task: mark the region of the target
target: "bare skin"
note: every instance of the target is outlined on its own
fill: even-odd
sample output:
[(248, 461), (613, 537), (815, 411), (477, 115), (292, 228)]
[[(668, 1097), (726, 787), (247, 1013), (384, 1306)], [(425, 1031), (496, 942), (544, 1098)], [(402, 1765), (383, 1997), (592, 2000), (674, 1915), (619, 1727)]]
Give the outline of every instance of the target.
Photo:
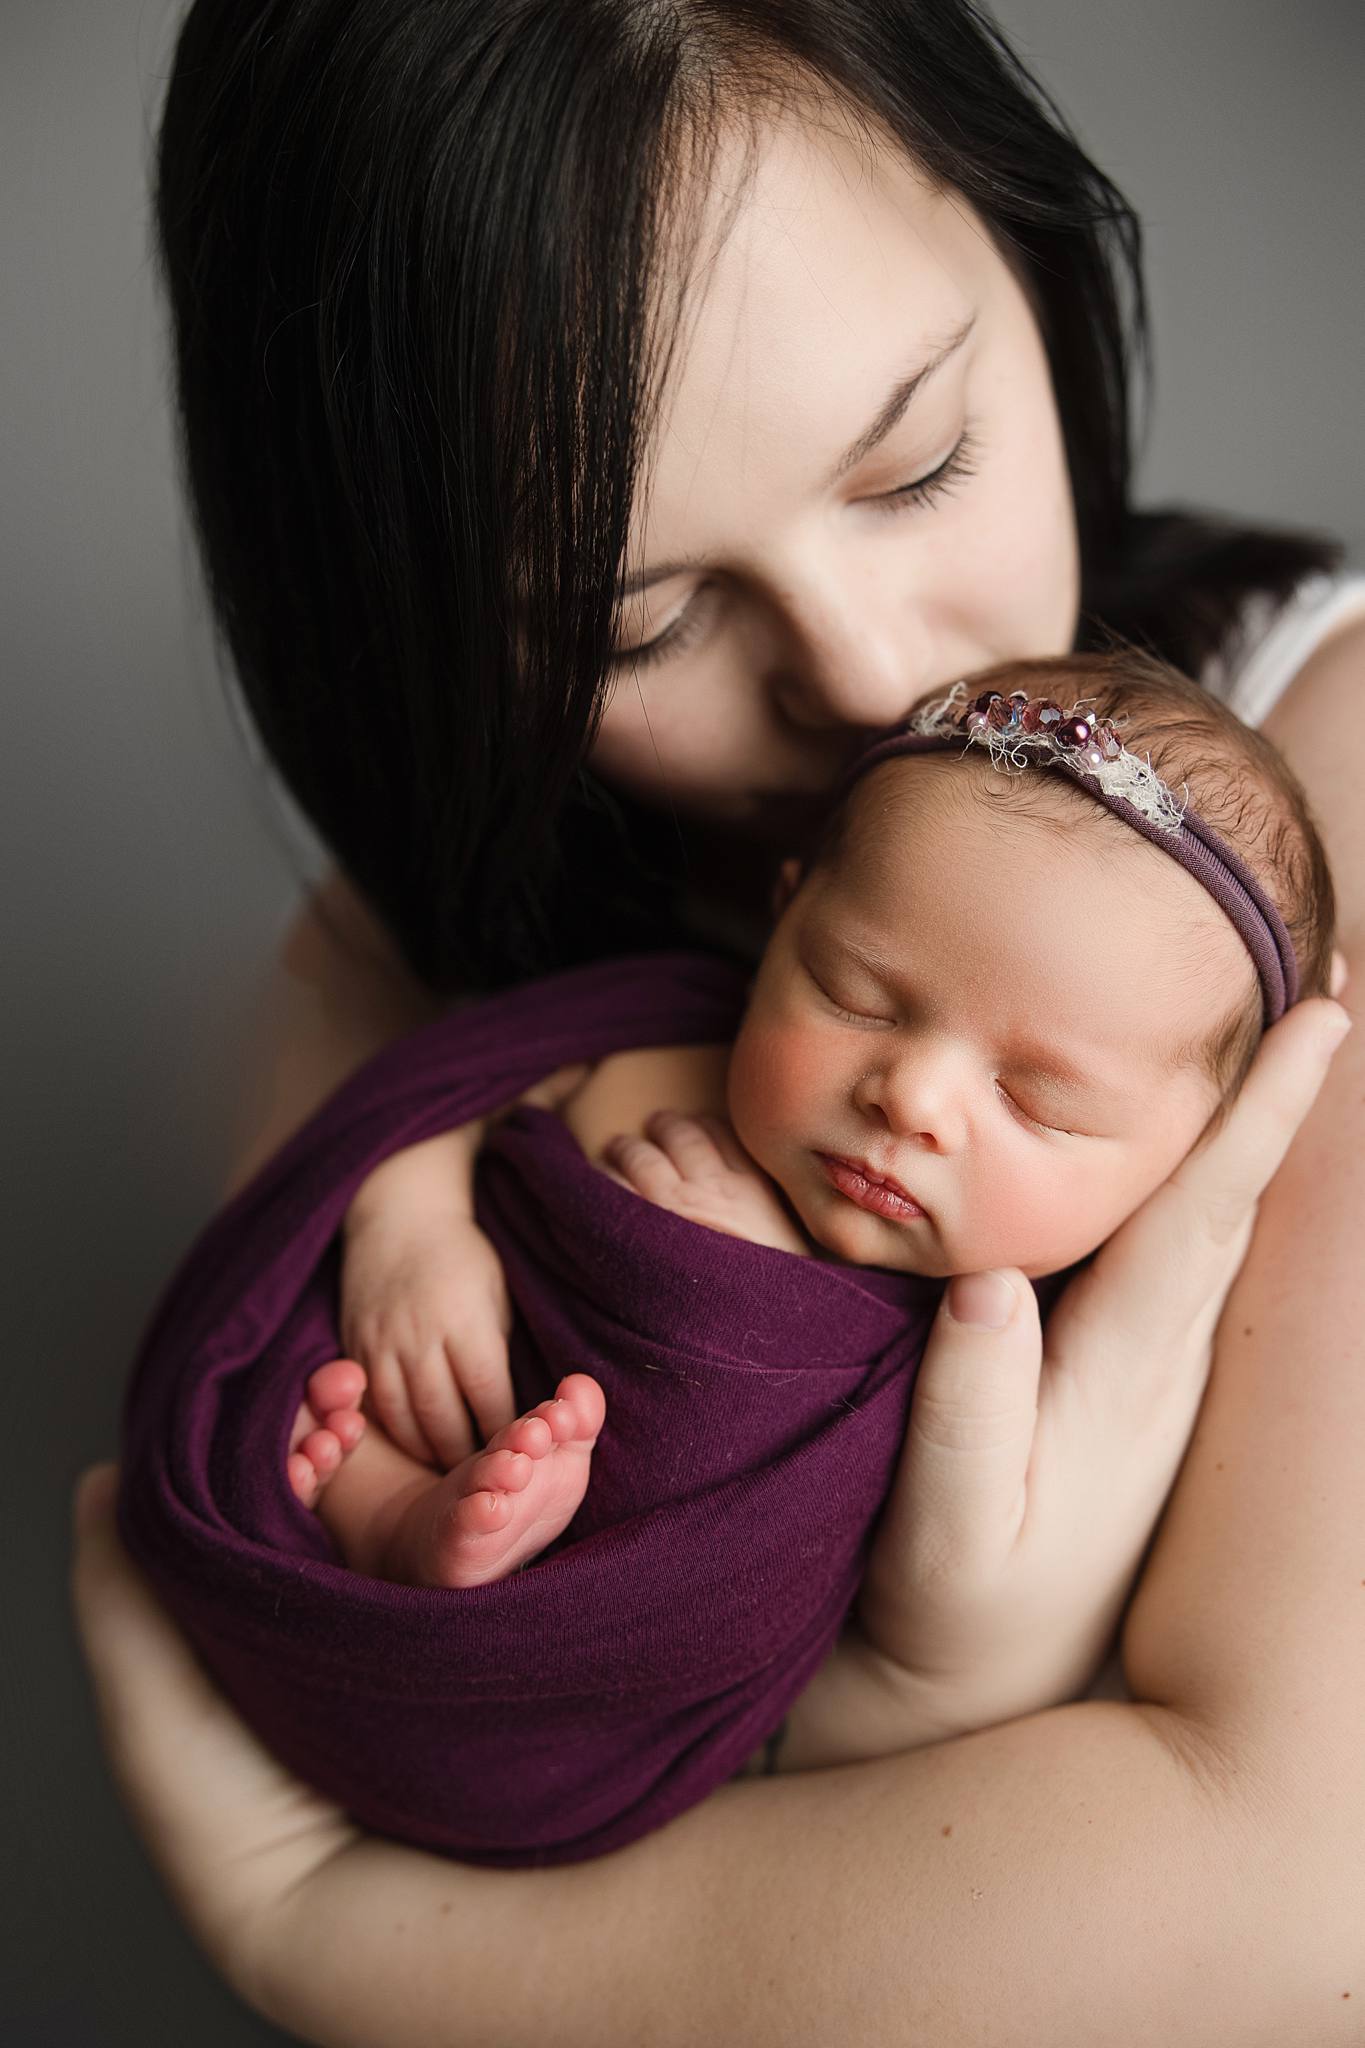
[[(1255, 1243), (1224, 1315), (1212, 1388), (1123, 1638), (1133, 1704), (1057, 1710), (964, 1740), (848, 1769), (732, 1787), (626, 1855), (566, 1873), (477, 1873), (364, 1837), (273, 1763), (209, 1685), (116, 1543), (107, 1475), (85, 1488), (75, 1591), (112, 1765), (174, 1899), (214, 1961), (251, 2005), (316, 2041), (421, 2048), (441, 2039), (685, 2048), (717, 2034), (775, 2048), (825, 2048), (832, 2023), (867, 2041), (1122, 2048), (1156, 2030), (1190, 2048), (1349, 2043), (1365, 1971), (1355, 1902), (1365, 1889), (1365, 1782), (1359, 1768), (1357, 1703), (1365, 1691), (1359, 1522), (1365, 1394), (1357, 1349), (1365, 1312), (1354, 1219), (1365, 1204), (1356, 1122), (1365, 1092), (1365, 1043), (1349, 1041), (1260, 1211)], [(1340, 635), (1292, 690), (1270, 728), (1308, 787), (1339, 876), (1353, 986), (1365, 971), (1365, 826), (1336, 734), (1365, 672), (1365, 632)], [(1151, 1315), (1157, 1244), (1146, 1242), (1088, 1337), (1085, 1366), (1096, 1389), (1141, 1380), (1141, 1361), (1123, 1352), (1127, 1288)], [(1166, 1249), (1184, 1259), (1235, 1213), (1228, 1190), (1183, 1179)], [(973, 1339), (949, 1377), (966, 1446), (989, 1347)]]
[(311, 1374), (289, 1458), (289, 1479), (298, 1498), (317, 1509), (356, 1570), (404, 1583), (455, 1588), (479, 1585), (508, 1575), (545, 1549), (566, 1527), (586, 1492), (592, 1452), (606, 1411), (602, 1392), (590, 1375), (573, 1374), (560, 1381), (555, 1397), (514, 1419), (477, 1452), (440, 1478), (378, 1431), (367, 1431), (359, 1407), (367, 1385), (365, 1371), (354, 1361), (335, 1360)]
[[(1361, 1500), (1365, 1497), (1365, 1275), (1358, 1249), (1365, 1204), (1365, 1046), (1355, 1034), (1260, 1207), (1252, 1249), (1221, 1318), (1211, 1389), (1123, 1635), (1131, 1703), (1058, 1709), (908, 1755), (727, 1790), (631, 1852), (570, 1873), (474, 1873), (362, 1836), (266, 1757), (209, 1685), (118, 1549), (105, 1486), (91, 1485), (78, 1559), (79, 1610), (114, 1768), (175, 1899), (215, 1962), (253, 2005), (312, 2040), (409, 2048), (444, 2040), (664, 2048), (740, 2038), (751, 2048), (826, 2048), (830, 2038), (942, 2048), (1123, 2048), (1155, 2036), (1192, 2048), (1343, 2048), (1357, 2037), (1365, 1977), (1358, 1900), (1365, 1895), (1365, 1777), (1359, 1765), (1359, 1703), (1365, 1692)], [(762, 503), (714, 487), (699, 465), (706, 446), (755, 454), (760, 436), (680, 439), (694, 505), (733, 511), (723, 570), (756, 610), (725, 644), (732, 684), (764, 680), (837, 751), (886, 709), (883, 632), (859, 639), (873, 596), (905, 597), (904, 627), (920, 642), (916, 600), (941, 570), (935, 530), (911, 526), (903, 573), (846, 579), (810, 548), (763, 553), (792, 491), (776, 478)], [(1178, 1363), (1194, 1317), (1190, 1276), (1245, 1216), (1230, 1185), (1182, 1171), (1148, 1219), (1155, 1227), (1087, 1298), (1080, 1365), (1099, 1413), (1129, 1414)], [(1354, 989), (1365, 974), (1365, 826), (1353, 757), (1338, 741), (1358, 717), (1365, 629), (1355, 625), (1318, 651), (1266, 725), (1306, 786), (1329, 845)], [(897, 245), (893, 220), (883, 238), (905, 306), (866, 301), (855, 269), (828, 280), (806, 248), (788, 274), (811, 279), (810, 320), (782, 318), (783, 333), (810, 341), (810, 375), (769, 380), (780, 449), (804, 445), (803, 389), (830, 394), (829, 363), (844, 360), (820, 318), (899, 355), (915, 330), (916, 250)], [(271, 1150), (346, 1068), (369, 1048), (352, 1017), (348, 962), (317, 966), (316, 1003), (337, 1021), (326, 1060), (297, 1046), (255, 1152)], [(991, 1418), (977, 1396), (996, 1341), (965, 1337), (943, 1384), (962, 1488), (984, 1477)], [(650, 738), (643, 721), (617, 732), (623, 781)], [(762, 732), (729, 731), (740, 759), (766, 760)], [(671, 694), (705, 741), (684, 671)], [(1017, 479), (1009, 492), (1020, 520), (1032, 517), (1036, 496)], [(944, 556), (978, 530), (961, 499), (967, 531), (944, 535)], [(1045, 547), (1041, 576), (1051, 602), (1055, 553)], [(651, 725), (669, 705), (662, 669)], [(754, 345), (741, 361), (780, 360)]]

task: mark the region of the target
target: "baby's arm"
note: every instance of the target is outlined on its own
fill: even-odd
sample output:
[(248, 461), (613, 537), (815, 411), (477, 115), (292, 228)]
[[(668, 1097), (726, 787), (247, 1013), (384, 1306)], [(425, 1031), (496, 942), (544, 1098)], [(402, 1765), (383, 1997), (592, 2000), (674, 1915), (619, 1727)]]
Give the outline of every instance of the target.
[[(344, 1219), (341, 1330), (344, 1348), (367, 1370), (370, 1403), (386, 1431), (410, 1456), (450, 1469), (474, 1447), (474, 1426), (483, 1442), (515, 1416), (507, 1350), (510, 1309), (500, 1260), (473, 1217), (474, 1163), (489, 1127), (514, 1106), (511, 1102), (497, 1113), (391, 1155), (364, 1180)], [(516, 1100), (556, 1109), (588, 1071), (577, 1065), (558, 1071)]]

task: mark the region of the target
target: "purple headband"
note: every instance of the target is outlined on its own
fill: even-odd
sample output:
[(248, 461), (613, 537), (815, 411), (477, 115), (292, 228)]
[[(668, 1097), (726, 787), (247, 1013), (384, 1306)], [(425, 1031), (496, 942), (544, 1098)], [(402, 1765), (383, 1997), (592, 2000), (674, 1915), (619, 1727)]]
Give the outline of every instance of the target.
[(895, 756), (985, 747), (994, 766), (1013, 772), (1032, 764), (1064, 770), (1099, 802), (1172, 857), (1199, 881), (1230, 919), (1254, 961), (1262, 990), (1265, 1026), (1275, 1023), (1298, 998), (1298, 970), (1292, 943), (1282, 917), (1241, 859), (1207, 824), (1179, 802), (1143, 758), (1127, 752), (1112, 721), (1093, 716), (1080, 704), (1068, 712), (1049, 700), (989, 691), (968, 703), (965, 684), (959, 682), (947, 696), (927, 706), (889, 734), (876, 741), (854, 762), (839, 791), (839, 801), (873, 767)]

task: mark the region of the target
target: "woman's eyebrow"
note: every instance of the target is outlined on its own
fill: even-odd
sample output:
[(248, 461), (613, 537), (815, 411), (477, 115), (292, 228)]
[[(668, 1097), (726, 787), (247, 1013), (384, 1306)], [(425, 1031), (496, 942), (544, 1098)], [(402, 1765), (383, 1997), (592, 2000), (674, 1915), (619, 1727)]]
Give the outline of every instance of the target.
[(955, 332), (918, 367), (896, 385), (869, 427), (840, 457), (826, 480), (826, 489), (849, 473), (888, 435), (901, 419), (919, 390), (965, 343), (976, 325), (976, 316), (974, 312)]
[[(841, 455), (822, 487), (829, 488), (861, 462), (899, 423), (921, 386), (966, 343), (977, 321), (975, 313), (920, 365), (896, 385), (870, 427)], [(702, 557), (684, 557), (624, 575), (618, 580), (616, 594), (620, 600), (677, 576), (702, 570), (708, 565)]]

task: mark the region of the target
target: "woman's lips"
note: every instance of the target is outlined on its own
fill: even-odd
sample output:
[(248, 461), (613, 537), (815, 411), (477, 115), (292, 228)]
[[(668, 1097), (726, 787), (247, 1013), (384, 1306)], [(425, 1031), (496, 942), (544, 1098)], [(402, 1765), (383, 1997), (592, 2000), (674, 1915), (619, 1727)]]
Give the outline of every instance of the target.
[(899, 1183), (885, 1176), (874, 1174), (869, 1168), (833, 1155), (818, 1153), (818, 1157), (830, 1181), (838, 1191), (857, 1206), (892, 1220), (903, 1222), (926, 1216), (928, 1212)]

